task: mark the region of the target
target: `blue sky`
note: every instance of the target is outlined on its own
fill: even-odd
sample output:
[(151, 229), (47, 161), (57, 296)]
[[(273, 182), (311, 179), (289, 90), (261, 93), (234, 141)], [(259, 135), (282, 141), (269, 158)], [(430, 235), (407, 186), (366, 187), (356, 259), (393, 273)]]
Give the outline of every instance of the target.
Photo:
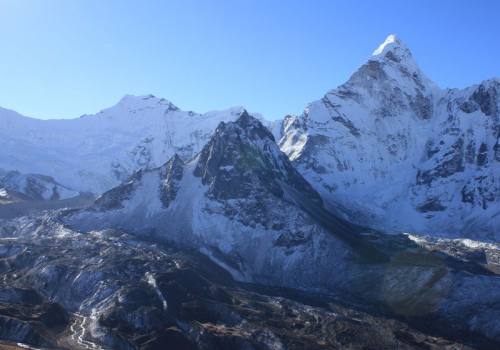
[(201, 112), (241, 105), (270, 119), (278, 118), (289, 113), (300, 113), (307, 104), (343, 82), (363, 63), (388, 34), (395, 33), (409, 46), (423, 71), (442, 87), (463, 87), (500, 74), (500, 1), (492, 0), (349, 1), (201, 0), (159, 1), (92, 0), (0, 0), (0, 105), (30, 116), (42, 118), (68, 118), (95, 112), (114, 104), (125, 94), (153, 94), (168, 99), (181, 108)]

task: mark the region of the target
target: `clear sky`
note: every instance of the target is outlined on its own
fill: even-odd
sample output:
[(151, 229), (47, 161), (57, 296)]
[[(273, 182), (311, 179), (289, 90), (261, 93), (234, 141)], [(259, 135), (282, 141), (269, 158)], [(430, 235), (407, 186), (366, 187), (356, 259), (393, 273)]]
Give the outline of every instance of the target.
[(0, 0), (0, 106), (13, 109), (25, 115), (42, 118), (69, 118), (95, 112), (115, 104), (124, 94), (152, 94), (168, 99), (181, 108), (201, 112), (241, 105), (270, 119), (278, 118), (289, 113), (300, 113), (307, 104), (343, 82), (363, 63), (388, 34), (395, 33), (409, 46), (423, 71), (441, 87), (464, 87), (488, 78), (500, 76), (500, 0), (400, 0), (396, 1), (352, 0), (339, 1), (303, 0), (181, 0), (177, 1), (77, 0)]

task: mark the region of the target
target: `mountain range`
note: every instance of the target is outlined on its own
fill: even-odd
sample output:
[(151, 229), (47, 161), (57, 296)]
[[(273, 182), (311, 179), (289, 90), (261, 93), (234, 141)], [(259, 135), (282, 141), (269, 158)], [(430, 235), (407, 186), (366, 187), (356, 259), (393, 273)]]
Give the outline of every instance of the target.
[[(280, 120), (266, 123), (260, 115), (254, 115), (270, 129), (280, 147), (297, 169), (320, 194), (329, 207), (351, 221), (387, 231), (405, 231), (426, 234), (495, 240), (500, 221), (500, 168), (499, 79), (492, 79), (462, 90), (438, 88), (418, 67), (409, 49), (396, 36), (389, 36), (358, 71), (344, 84), (307, 106), (301, 116), (287, 116)], [(12, 111), (1, 109), (0, 168), (25, 174), (33, 173), (51, 177), (63, 186), (76, 191), (100, 194), (124, 181), (137, 170), (158, 167), (175, 153), (186, 162), (197, 154), (220, 122), (234, 121), (243, 111), (242, 107), (202, 114), (181, 111), (169, 101), (151, 96), (126, 96), (115, 106), (97, 113), (70, 120), (40, 120), (24, 117)]]
[(171, 103), (153, 96), (125, 97), (117, 106), (80, 119), (43, 121), (23, 117), (11, 111), (0, 111), (2, 130), (0, 166), (6, 170), (0, 182), (5, 199), (14, 194), (27, 203), (33, 200), (56, 202), (91, 191), (98, 196), (88, 204), (0, 220), (0, 326), (0, 338), (41, 347), (81, 348), (152, 349), (175, 345), (179, 349), (216, 349), (447, 348), (451, 349), (496, 348), (500, 345), (500, 289), (499, 202), (499, 79), (493, 79), (463, 90), (441, 90), (420, 71), (407, 47), (396, 36), (389, 36), (358, 71), (344, 84), (307, 106), (303, 114), (271, 123), (241, 107), (203, 114), (181, 111)]

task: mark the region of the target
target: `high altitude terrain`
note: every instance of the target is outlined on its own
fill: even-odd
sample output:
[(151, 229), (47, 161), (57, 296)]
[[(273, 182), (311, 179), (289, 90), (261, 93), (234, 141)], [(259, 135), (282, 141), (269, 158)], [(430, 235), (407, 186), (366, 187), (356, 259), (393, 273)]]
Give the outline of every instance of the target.
[[(496, 240), (500, 223), (500, 125), (499, 118), (500, 79), (492, 79), (462, 90), (438, 88), (418, 67), (409, 49), (392, 34), (347, 82), (309, 105), (301, 116), (287, 116), (282, 121), (266, 122), (282, 150), (331, 207), (352, 221), (394, 232), (402, 231)], [(117, 185), (138, 169), (158, 167), (176, 152), (184, 160), (188, 160), (201, 150), (220, 121), (234, 121), (244, 109), (239, 107), (223, 111), (200, 114), (182, 111), (170, 102), (153, 96), (126, 96), (115, 106), (94, 114), (71, 120), (40, 120), (24, 117), (12, 111), (0, 109), (0, 168), (52, 177), (63, 188), (99, 194)], [(44, 196), (51, 196), (54, 186), (50, 185)]]
[(389, 36), (368, 61), (344, 84), (326, 94), (321, 100), (311, 103), (300, 117), (285, 117), (280, 147), (295, 164), (297, 168), (335, 209), (343, 211), (350, 219), (388, 230), (406, 230), (423, 233), (498, 239), (500, 221), (500, 79), (492, 79), (462, 90), (439, 88), (419, 69), (409, 49), (394, 36)]
[(85, 208), (61, 209), (0, 221), (0, 339), (46, 347), (78, 348), (157, 349), (172, 346), (179, 349), (214, 349), (451, 348), (498, 348), (500, 344), (500, 246), (494, 242), (498, 236), (499, 191), (498, 186), (499, 80), (492, 80), (461, 91), (440, 89), (421, 73), (405, 45), (391, 35), (346, 83), (308, 106), (302, 116), (288, 116), (278, 123), (270, 123), (240, 108), (202, 115), (179, 110), (169, 102), (151, 96), (127, 97), (116, 106), (95, 115), (67, 121), (39, 121), (4, 111), (0, 115), (9, 125), (3, 141), (12, 153), (0, 153), (0, 166), (17, 181), (0, 182), (6, 197), (16, 195), (22, 203), (30, 203), (31, 187), (24, 184), (37, 180), (39, 201), (58, 202), (79, 192), (91, 191), (100, 196)]
[[(130, 348), (154, 348), (178, 342), (187, 348), (303, 348), (305, 343), (314, 348), (364, 347), (370, 344), (376, 347), (454, 346), (456, 342), (474, 347), (495, 347), (500, 340), (498, 277), (500, 255), (497, 245), (442, 240), (435, 242), (408, 235), (388, 235), (352, 224), (327, 211), (319, 194), (297, 171), (275, 143), (273, 135), (259, 121), (244, 111), (235, 122), (221, 123), (198, 155), (186, 163), (175, 155), (161, 167), (138, 171), (124, 183), (104, 193), (88, 208), (50, 212), (42, 216), (24, 217), (4, 222), (0, 227), (4, 247), (2, 256), (4, 319), (5, 338), (46, 346)], [(373, 325), (374, 339), (359, 339), (360, 329), (351, 322), (356, 321)], [(383, 335), (394, 330), (386, 324), (398, 319), (408, 322), (409, 328), (402, 334)], [(318, 327), (327, 319), (328, 329), (314, 328), (302, 334), (301, 329), (310, 325), (300, 319), (312, 317)], [(335, 313), (336, 308), (347, 314), (346, 324), (339, 330)], [(272, 317), (275, 307), (290, 309), (290, 318), (279, 313)], [(298, 291), (298, 304), (292, 303), (287, 287)], [(33, 314), (23, 303), (33, 303), (39, 311)], [(283, 332), (295, 324), (298, 331)], [(324, 306), (317, 310), (312, 308), (317, 302)], [(273, 327), (274, 316), (281, 323)], [(277, 294), (281, 299), (268, 299)]]

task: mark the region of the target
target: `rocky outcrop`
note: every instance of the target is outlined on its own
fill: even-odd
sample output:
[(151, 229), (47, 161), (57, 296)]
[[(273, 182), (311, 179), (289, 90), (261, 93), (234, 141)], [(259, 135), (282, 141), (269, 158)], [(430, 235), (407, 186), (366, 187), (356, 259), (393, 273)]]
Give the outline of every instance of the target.
[(217, 129), (214, 136), (200, 154), (193, 173), (202, 179), (202, 183), (208, 186), (207, 196), (219, 201), (224, 207), (225, 214), (230, 217), (236, 217), (247, 225), (253, 225), (260, 224), (267, 228), (280, 227), (276, 220), (277, 215), (273, 207), (276, 200), (284, 201), (287, 189), (292, 189), (306, 197), (312, 203), (322, 206), (321, 198), (293, 167), (284, 154), (278, 149), (273, 136), (260, 122), (244, 111), (235, 123), (221, 124)]
[(183, 166), (184, 164), (181, 158), (176, 154), (167, 162), (167, 163), (160, 168), (160, 177), (161, 181), (160, 190), (160, 196), (164, 207), (166, 208), (174, 201), (180, 185), (179, 184), (183, 176)]
[(116, 187), (106, 192), (102, 195), (97, 198), (95, 203), (95, 207), (99, 209), (108, 210), (114, 209), (123, 208), (122, 203), (130, 198), (132, 194), (136, 187), (137, 182), (142, 178), (143, 173), (142, 169), (131, 176), (127, 181)]

